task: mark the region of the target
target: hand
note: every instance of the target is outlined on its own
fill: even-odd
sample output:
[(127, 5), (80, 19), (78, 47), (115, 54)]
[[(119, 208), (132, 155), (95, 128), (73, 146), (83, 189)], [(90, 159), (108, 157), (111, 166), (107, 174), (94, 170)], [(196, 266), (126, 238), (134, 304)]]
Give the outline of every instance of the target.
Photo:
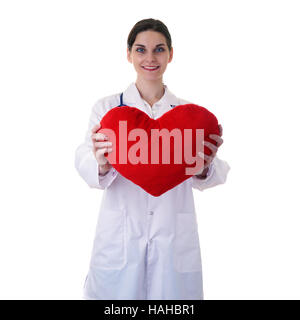
[(207, 155), (200, 152), (198, 154), (201, 158), (205, 160), (206, 162), (202, 168), (202, 172), (196, 174), (198, 175), (204, 172), (206, 173), (208, 172), (208, 168), (210, 164), (213, 160), (216, 155), (217, 152), (219, 147), (223, 144), (223, 140), (221, 137), (223, 133), (223, 129), (221, 125), (219, 125), (220, 135), (212, 134), (209, 135), (209, 139), (210, 138), (213, 140), (215, 140), (217, 145), (215, 145), (209, 142), (205, 141), (202, 143), (206, 146), (211, 150), (211, 155)]
[(109, 168), (111, 165), (108, 160), (104, 155), (106, 152), (108, 153), (112, 152), (112, 142), (108, 141), (108, 137), (107, 137), (102, 133), (97, 133), (97, 131), (102, 127), (99, 123), (92, 128), (92, 133), (91, 137), (93, 144), (93, 152), (97, 161), (98, 165), (100, 166)]

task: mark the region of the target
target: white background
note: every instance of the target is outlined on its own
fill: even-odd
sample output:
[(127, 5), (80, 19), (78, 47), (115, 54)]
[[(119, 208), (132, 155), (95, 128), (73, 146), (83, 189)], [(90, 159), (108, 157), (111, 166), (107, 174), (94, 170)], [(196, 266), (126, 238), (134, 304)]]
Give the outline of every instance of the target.
[(289, 0), (169, 1), (77, 1), (73, 0), (25, 1), (9, 0), (0, 3), (1, 58), (0, 73), (1, 102), (0, 135), (1, 150), (0, 183), (1, 193), (0, 212), (0, 299), (81, 299), (83, 285), (88, 268), (98, 211), (103, 190), (89, 188), (77, 173), (74, 164), (75, 149), (84, 139), (92, 106), (99, 98), (123, 91), (137, 78), (134, 68), (126, 59), (126, 45), (128, 35), (135, 22), (147, 18), (161, 19), (167, 26), (173, 39), (174, 57), (164, 76), (164, 83), (179, 97), (206, 107), (217, 116), (224, 129), (224, 142), (217, 155), (227, 161), (231, 168), (226, 183), (204, 191), (194, 190), (202, 255), (205, 299), (300, 299), (299, 214), (299, 153), (300, 63), (299, 32), (300, 26), (298, 2)]

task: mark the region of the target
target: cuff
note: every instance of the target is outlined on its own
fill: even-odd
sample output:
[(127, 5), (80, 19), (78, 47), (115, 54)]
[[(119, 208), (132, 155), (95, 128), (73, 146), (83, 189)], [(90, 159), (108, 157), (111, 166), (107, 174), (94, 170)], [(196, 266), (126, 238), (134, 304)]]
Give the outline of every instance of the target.
[(108, 172), (104, 175), (100, 175), (98, 171), (98, 165), (97, 168), (98, 176), (99, 186), (103, 189), (109, 186), (113, 181), (116, 177), (118, 173), (116, 169), (112, 167), (113, 168), (110, 168)]
[(215, 161), (212, 161), (209, 165), (209, 167), (207, 168), (209, 168), (207, 173), (206, 178), (203, 178), (205, 179), (199, 177), (196, 175), (193, 176), (193, 178), (195, 178), (201, 181), (205, 181), (205, 182), (209, 180), (212, 176), (214, 171), (214, 167), (213, 162)]

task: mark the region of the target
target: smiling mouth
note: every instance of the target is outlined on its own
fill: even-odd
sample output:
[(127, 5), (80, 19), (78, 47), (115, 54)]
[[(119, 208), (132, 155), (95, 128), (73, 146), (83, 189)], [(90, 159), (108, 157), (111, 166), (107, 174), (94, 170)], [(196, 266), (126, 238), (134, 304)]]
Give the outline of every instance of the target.
[(154, 71), (160, 68), (158, 67), (160, 66), (154, 67), (146, 67), (142, 66), (143, 69), (149, 71)]

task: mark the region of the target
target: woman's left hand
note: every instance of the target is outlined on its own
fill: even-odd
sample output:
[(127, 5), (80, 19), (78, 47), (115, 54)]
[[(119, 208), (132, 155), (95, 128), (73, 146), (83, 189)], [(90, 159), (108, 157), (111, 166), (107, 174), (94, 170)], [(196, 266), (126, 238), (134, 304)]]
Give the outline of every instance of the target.
[(220, 135), (212, 134), (209, 135), (209, 138), (216, 141), (216, 145), (207, 141), (204, 141), (203, 144), (208, 147), (211, 151), (211, 155), (207, 155), (201, 152), (198, 153), (199, 156), (206, 161), (206, 162), (202, 169), (201, 173), (196, 174), (198, 175), (204, 173), (206, 174), (208, 170), (208, 168), (210, 164), (213, 160), (216, 155), (217, 152), (219, 147), (223, 144), (223, 140), (221, 137), (223, 133), (223, 129), (220, 123), (219, 125)]

